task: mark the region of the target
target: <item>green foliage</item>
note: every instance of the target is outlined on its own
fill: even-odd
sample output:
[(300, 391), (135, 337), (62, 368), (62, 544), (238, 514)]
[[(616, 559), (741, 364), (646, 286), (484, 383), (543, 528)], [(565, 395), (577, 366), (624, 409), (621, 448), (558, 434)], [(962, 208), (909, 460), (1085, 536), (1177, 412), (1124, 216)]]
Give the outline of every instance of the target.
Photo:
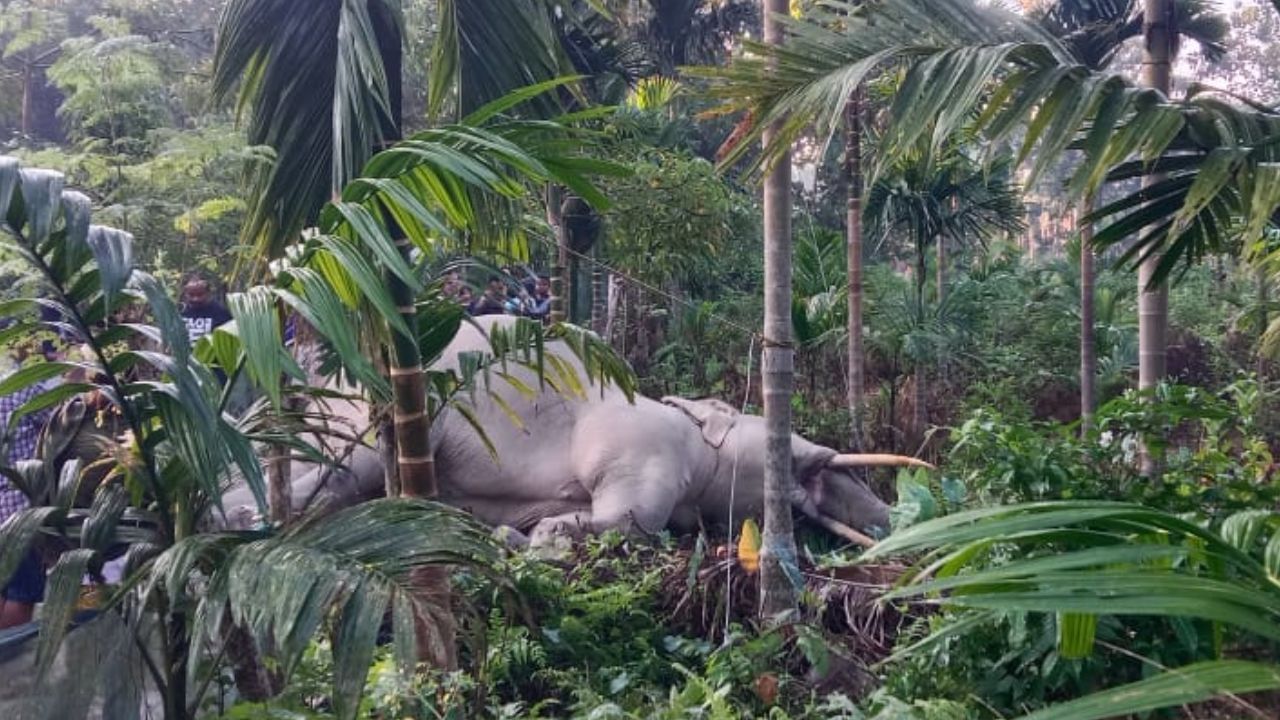
[[(1151, 399), (1131, 392), (1099, 408), (1095, 427), (1082, 442), (1072, 427), (1009, 419), (990, 409), (978, 410), (956, 429), (948, 469), (962, 477), (982, 505), (1057, 499), (1102, 498), (1142, 502), (1174, 512), (1192, 512), (1219, 519), (1231, 513), (1276, 502), (1280, 493), (1271, 470), (1272, 454), (1247, 413), (1199, 389), (1180, 386), (1161, 386)], [(1170, 450), (1164, 472), (1155, 480), (1138, 475), (1135, 464), (1140, 445)], [(1258, 402), (1250, 384), (1244, 382), (1233, 391), (1248, 408)]]
[[(1270, 511), (1250, 510), (1230, 516), (1213, 530), (1170, 514), (1130, 504), (1089, 501), (1063, 501), (981, 509), (927, 522), (897, 534), (868, 553), (872, 557), (901, 552), (926, 552), (891, 597), (936, 597), (940, 591), (948, 594), (941, 604), (974, 612), (957, 627), (937, 629), (915, 652), (1009, 612), (1107, 613), (1125, 617), (1171, 618), (1195, 656), (1218, 658), (1224, 628), (1272, 640), (1278, 596), (1271, 569), (1275, 559), (1267, 533), (1275, 519)], [(1041, 714), (1056, 717), (1110, 717), (1118, 713), (1158, 708), (1246, 688), (1276, 687), (1280, 678), (1273, 665), (1235, 661), (1208, 661), (1178, 669), (1164, 680), (1151, 679), (1122, 691), (1084, 698)], [(1182, 619), (1193, 619), (1209, 625), (1198, 628)], [(1210, 639), (1208, 646), (1196, 644), (1196, 636)], [(1180, 686), (1173, 677), (1189, 679)]]
[(168, 120), (168, 80), (155, 47), (147, 38), (130, 34), (127, 24), (115, 18), (97, 17), (89, 20), (101, 36), (73, 38), (63, 43), (62, 54), (49, 70), (49, 79), (67, 96), (58, 112), (66, 123), (71, 139), (78, 141), (103, 141), (109, 153), (137, 154), (147, 132), (160, 126)]
[[(506, 573), (525, 603), (534, 627), (519, 627), (523, 618), (497, 606), (490, 611), (486, 667), (496, 697), (501, 703), (518, 702), (528, 706), (553, 698), (561, 707), (571, 706), (582, 692), (594, 692), (606, 697), (621, 697), (651, 683), (666, 685), (679, 678), (664, 651), (665, 632), (658, 620), (658, 588), (666, 567), (663, 555), (626, 544), (615, 533), (587, 544), (576, 570), (568, 573), (529, 558), (512, 558)], [(494, 599), (492, 586), (485, 584), (467, 590), (479, 605), (491, 605)]]
[(734, 249), (730, 241), (732, 215), (735, 205), (742, 202), (708, 161), (682, 153), (654, 149), (637, 154), (629, 165), (632, 175), (603, 183), (602, 189), (613, 201), (613, 207), (606, 213), (608, 257), (622, 272), (656, 287), (698, 287), (704, 279), (714, 274), (715, 265)]
[[(569, 563), (548, 564), (523, 554), (505, 559), (502, 574), (514, 585), (515, 595), (505, 594), (492, 575), (463, 571), (453, 578), (468, 607), (481, 611), (473, 619), (462, 672), (448, 675), (427, 672), (408, 680), (394, 674), (384, 650), (370, 672), (362, 713), (398, 718), (513, 717), (632, 718), (674, 720), (712, 717), (812, 720), (835, 717), (924, 720), (968, 718), (959, 707), (945, 701), (904, 701), (881, 692), (872, 696), (861, 706), (839, 691), (817, 690), (812, 680), (834, 670), (842, 658), (819, 626), (797, 625), (757, 630), (734, 623), (719, 646), (701, 638), (674, 634), (663, 585), (684, 587), (688, 569), (679, 560), (688, 554), (658, 539), (657, 545), (638, 544), (608, 534), (576, 547)], [(308, 649), (291, 685), (271, 706), (279, 711), (329, 718), (332, 706), (325, 680), (330, 671), (329, 646), (320, 642)], [(247, 703), (232, 711), (248, 718)]]
[(1031, 182), (1076, 141), (1084, 156), (1068, 186), (1076, 197), (1094, 194), (1103, 183), (1124, 183), (1154, 172), (1165, 173), (1158, 184), (1140, 192), (1133, 188), (1086, 219), (1105, 222), (1093, 242), (1107, 248), (1133, 237), (1122, 253), (1127, 262), (1151, 253), (1159, 254), (1158, 279), (1169, 277), (1181, 262), (1190, 265), (1209, 254), (1230, 251), (1239, 239), (1254, 243), (1280, 204), (1280, 166), (1275, 165), (1277, 116), (1228, 94), (1197, 88), (1184, 100), (1167, 100), (1151, 90), (1135, 87), (1123, 76), (1096, 71), (1079, 63), (1057, 37), (1004, 9), (962, 1), (906, 0), (870, 5), (831, 0), (798, 19), (783, 19), (791, 37), (784, 52), (755, 41), (728, 69), (705, 69), (728, 110), (751, 110), (749, 130), (725, 160), (737, 163), (768, 126), (781, 126), (755, 167), (780, 154), (815, 123), (820, 137), (831, 137), (842, 124), (845, 105), (858, 87), (888, 72), (902, 73), (902, 84), (889, 109), (885, 135), (873, 176), (924, 146), (933, 152), (945, 147), (958, 132), (980, 134), (992, 152), (1016, 143), (1018, 163), (1030, 160)]

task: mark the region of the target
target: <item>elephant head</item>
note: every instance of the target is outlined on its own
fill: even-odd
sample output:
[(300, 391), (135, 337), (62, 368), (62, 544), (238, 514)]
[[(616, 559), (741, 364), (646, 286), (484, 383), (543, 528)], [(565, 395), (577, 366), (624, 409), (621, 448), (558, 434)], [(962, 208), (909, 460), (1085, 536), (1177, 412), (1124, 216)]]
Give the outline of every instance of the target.
[[(873, 542), (866, 534), (877, 535), (889, 530), (889, 508), (852, 470), (858, 467), (881, 466), (933, 467), (923, 461), (905, 456), (882, 454), (842, 454), (793, 434), (791, 438), (793, 484), (792, 506), (834, 533), (859, 544), (868, 545)], [(701, 430), (704, 441), (719, 454), (716, 482), (733, 483), (736, 474), (736, 491), (741, 499), (762, 499), (766, 448), (766, 431), (764, 418), (742, 414), (719, 400), (690, 400), (668, 396), (662, 402), (682, 410)]]

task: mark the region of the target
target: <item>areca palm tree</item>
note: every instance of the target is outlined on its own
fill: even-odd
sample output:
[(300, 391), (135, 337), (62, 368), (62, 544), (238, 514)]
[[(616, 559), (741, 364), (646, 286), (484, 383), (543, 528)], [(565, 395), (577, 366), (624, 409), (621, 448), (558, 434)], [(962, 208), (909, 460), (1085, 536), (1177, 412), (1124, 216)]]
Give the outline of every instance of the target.
[[(784, 21), (792, 36), (785, 51), (749, 43), (750, 52), (726, 69), (705, 69), (729, 109), (749, 110), (749, 140), (759, 137), (762, 127), (783, 121), (783, 130), (756, 163), (765, 162), (810, 128), (828, 136), (838, 128), (850, 97), (863, 81), (893, 67), (905, 78), (887, 113), (887, 128), (873, 176), (924, 142), (938, 148), (959, 129), (978, 134), (989, 148), (999, 148), (1021, 130), (1016, 160), (1030, 163), (1032, 181), (1073, 145), (1084, 157), (1068, 184), (1068, 192), (1077, 197), (1092, 197), (1103, 184), (1159, 176), (1164, 178), (1139, 192), (1132, 192), (1082, 218), (1082, 223), (1102, 222), (1091, 243), (1097, 248), (1128, 242), (1120, 261), (1144, 266), (1143, 288), (1156, 290), (1178, 267), (1260, 236), (1280, 204), (1280, 129), (1280, 116), (1218, 92), (1195, 87), (1182, 99), (1170, 99), (1164, 92), (1132, 86), (1125, 78), (1093, 69), (1072, 56), (1072, 50), (1050, 32), (1014, 15), (961, 0), (894, 0), (872, 4), (826, 0), (802, 19)], [(742, 142), (723, 159), (726, 164), (742, 160), (750, 143)]]
[[(791, 168), (789, 151), (783, 150), (775, 159), (766, 176), (764, 186), (764, 246), (765, 296), (761, 379), (767, 442), (764, 484), (763, 543), (761, 558), (760, 615), (767, 619), (794, 612), (797, 606), (797, 592), (791, 576), (797, 573), (797, 555), (789, 501), (793, 481), (791, 443), (791, 397), (794, 385), (794, 353), (791, 322)], [(789, 11), (788, 0), (764, 0), (765, 42), (779, 48), (785, 39), (780, 17)], [(763, 140), (768, 144), (781, 129), (780, 124), (765, 131)]]
[(859, 451), (864, 448), (865, 390), (865, 355), (863, 345), (863, 210), (864, 179), (862, 142), (865, 122), (865, 93), (860, 88), (850, 98), (845, 110), (845, 178), (847, 185), (846, 205), (847, 303), (847, 350), (848, 358), (847, 375), (848, 405), (851, 427), (850, 437), (852, 450)]
[[(1109, 66), (1126, 42), (1142, 36), (1144, 11), (1134, 0), (1083, 2), (1076, 0), (1058, 0), (1033, 10), (1032, 17), (1063, 43), (1075, 59), (1093, 71), (1103, 71)], [(1079, 226), (1082, 240), (1080, 251), (1081, 293), (1080, 368), (1081, 431), (1088, 433), (1096, 403), (1095, 381), (1097, 362), (1094, 332), (1094, 277), (1093, 222), (1080, 222)], [(1182, 37), (1194, 40), (1208, 59), (1217, 60), (1224, 54), (1228, 25), (1221, 15), (1200, 0), (1182, 0), (1172, 3), (1176, 44)], [(1097, 209), (1095, 197), (1090, 195), (1082, 201), (1082, 215), (1087, 216)]]
[(732, 39), (751, 26), (759, 27), (759, 16), (756, 4), (750, 0), (642, 0), (633, 16), (625, 11), (626, 0), (612, 0), (616, 13), (635, 28), (633, 32), (652, 57), (659, 74), (674, 77), (681, 67), (695, 63), (713, 64), (726, 53), (726, 48)]
[[(902, 156), (894, 166), (881, 174), (868, 193), (866, 211), (873, 232), (883, 244), (896, 237), (905, 237), (910, 244), (915, 261), (914, 277), (916, 326), (924, 326), (926, 312), (927, 260), (930, 247), (939, 247), (947, 239), (956, 244), (981, 243), (1001, 233), (1020, 231), (1022, 227), (1020, 198), (1010, 182), (1008, 161), (999, 161), (990, 168), (981, 168), (958, 149), (950, 146), (938, 155), (923, 143), (915, 154)], [(922, 436), (927, 418), (927, 382), (924, 364), (914, 362), (914, 395), (912, 431), (918, 437)], [(941, 304), (945, 299), (940, 292), (935, 301)]]
[[(567, 3), (554, 0), (442, 0), (439, 5), (440, 32), (432, 49), (428, 112), (434, 118), (445, 116), (461, 118), (519, 88), (544, 83), (563, 76), (580, 75), (583, 82), (562, 88), (560, 94), (540, 94), (530, 97), (519, 110), (526, 117), (550, 118), (564, 111), (581, 108), (593, 88), (617, 95), (617, 79), (630, 80), (630, 53), (617, 50), (621, 44), (601, 19), (609, 17), (605, 0), (577, 0)], [(552, 277), (551, 319), (562, 322), (569, 316), (568, 298), (573, 297), (570, 240), (566, 216), (591, 210), (579, 189), (552, 184), (543, 189), (547, 223), (556, 238), (556, 254)], [(494, 221), (487, 226), (488, 234), (498, 234), (511, 223)]]
[[(1121, 259), (1126, 262), (1158, 256), (1157, 281), (1168, 277), (1180, 263), (1192, 262), (1242, 236), (1258, 237), (1280, 202), (1280, 150), (1266, 141), (1280, 132), (1280, 116), (1197, 86), (1182, 100), (1134, 86), (1121, 76), (1097, 72), (1076, 61), (1057, 37), (1017, 16), (962, 0), (898, 0), (864, 5), (838, 0), (826, 0), (802, 20), (784, 20), (792, 36), (784, 52), (757, 44), (727, 69), (705, 69), (699, 73), (713, 79), (727, 109), (751, 110), (750, 138), (759, 137), (762, 127), (788, 117), (784, 131), (755, 163), (763, 162), (812, 127), (823, 137), (838, 129), (848, 98), (862, 81), (890, 67), (900, 68), (905, 78), (885, 116), (887, 128), (873, 174), (923, 140), (939, 147), (960, 128), (977, 134), (987, 147), (998, 148), (1023, 129), (1016, 156), (1019, 163), (1029, 162), (1033, 181), (1074, 143), (1084, 156), (1067, 187), (1077, 197), (1102, 185), (1164, 172), (1168, 181), (1144, 193), (1132, 193), (1099, 209), (1094, 220), (1106, 220), (1094, 243), (1103, 247), (1131, 238), (1137, 229), (1154, 224), (1157, 229), (1139, 234)], [(744, 158), (748, 145), (744, 142), (724, 159), (732, 163)]]
[[(214, 76), (215, 96), (226, 96), (239, 87), (239, 103), (249, 114), (249, 142), (271, 146), (275, 160), (251, 173), (246, 232), (264, 260), (277, 256), (307, 225), (317, 223), (371, 248), (386, 291), (376, 291), (365, 278), (359, 288), (377, 305), (380, 330), (376, 347), (387, 347), (393, 421), (381, 435), (393, 438), (395, 483), (406, 496), (434, 497), (438, 491), (430, 449), (426, 379), (417, 338), (416, 297), (423, 285), (411, 272), (414, 251), (430, 254), (440, 239), (463, 237), (470, 243), (500, 244), (521, 240), (519, 201), (527, 182), (562, 182), (592, 202), (604, 201), (580, 172), (587, 167), (567, 149), (560, 125), (508, 123), (495, 133), (476, 126), (497, 121), (519, 104), (545, 102), (561, 85), (550, 82), (498, 99), (487, 94), (543, 78), (538, 60), (512, 64), (508, 52), (472, 57), (479, 50), (472, 32), (518, 43), (506, 51), (542, 41), (542, 25), (521, 26), (535, 20), (506, 8), (492, 16), (516, 24), (479, 27), (475, 14), (484, 3), (441, 3), (443, 30), (433, 77), (432, 109), (439, 109), (449, 90), (456, 91), (457, 106), (469, 110), (464, 124), (414, 137), (370, 161), (375, 152), (400, 140), (402, 38), (397, 0), (326, 0), (305, 14), (283, 0), (232, 0), (221, 18)], [(495, 80), (476, 68), (496, 59), (521, 68), (522, 75)], [(436, 664), (452, 664), (452, 654), (446, 645)], [(438, 574), (423, 586), (444, 586), (448, 577)], [(341, 260), (354, 259), (354, 249), (346, 248)], [(351, 183), (364, 168), (367, 178)]]

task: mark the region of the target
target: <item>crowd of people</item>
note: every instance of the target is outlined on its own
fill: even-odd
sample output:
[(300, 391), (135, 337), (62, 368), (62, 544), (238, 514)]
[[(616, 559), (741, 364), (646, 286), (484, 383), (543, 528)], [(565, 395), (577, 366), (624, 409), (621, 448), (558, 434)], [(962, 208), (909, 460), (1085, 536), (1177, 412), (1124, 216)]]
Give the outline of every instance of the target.
[(454, 299), (465, 307), (468, 313), (473, 316), (506, 314), (533, 318), (546, 322), (549, 316), (551, 297), (549, 277), (529, 275), (522, 281), (515, 281), (516, 273), (508, 269), (505, 280), (502, 275), (494, 274), (490, 275), (483, 291), (477, 297), (456, 271), (450, 271), (445, 278), (443, 288), (445, 295)]
[[(507, 269), (503, 273), (490, 275), (482, 291), (477, 295), (457, 270), (448, 272), (443, 279), (443, 293), (462, 305), (473, 316), (503, 314), (527, 317), (547, 322), (550, 312), (551, 291), (549, 277)], [(15, 418), (17, 411), (33, 398), (51, 389), (58, 377), (35, 384), (22, 391), (0, 398), (0, 447), (7, 467), (15, 467), (20, 461), (38, 459), (40, 455), (40, 440), (56, 409), (47, 408)], [(0, 587), (0, 630), (31, 622), (36, 605), (43, 600), (46, 577), (42, 559), (33, 551), (27, 555), (6, 586)], [(217, 299), (213, 283), (204, 277), (191, 276), (183, 283), (180, 296), (180, 312), (189, 340), (193, 344), (233, 319), (227, 307)], [(16, 343), (8, 349), (14, 368), (22, 368), (41, 354), (47, 362), (63, 359), (57, 344), (49, 339), (25, 343)], [(5, 476), (0, 474), (0, 524), (30, 505), (27, 496)], [(298, 329), (290, 322), (285, 331), (287, 343)]]

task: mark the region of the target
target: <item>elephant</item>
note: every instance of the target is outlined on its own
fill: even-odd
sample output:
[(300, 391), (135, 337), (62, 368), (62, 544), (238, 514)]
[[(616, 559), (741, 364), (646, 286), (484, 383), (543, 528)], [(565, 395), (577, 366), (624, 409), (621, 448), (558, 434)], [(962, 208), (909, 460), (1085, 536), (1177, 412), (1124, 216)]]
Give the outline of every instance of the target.
[[(704, 525), (723, 525), (761, 514), (763, 506), (766, 432), (763, 418), (741, 413), (722, 401), (635, 397), (633, 402), (616, 386), (585, 385), (582, 395), (540, 386), (536, 372), (522, 365), (509, 364), (503, 373), (493, 373), (486, 389), (476, 389), (471, 405), (473, 417), (485, 436), (458, 410), (445, 410), (432, 426), (430, 441), (442, 502), (468, 510), (490, 526), (511, 528), (536, 547), (612, 529), (635, 535), (653, 534), (666, 529), (686, 533)], [(842, 454), (792, 434), (791, 443), (794, 483), (790, 502), (795, 509), (830, 530), (859, 543), (889, 528), (888, 508), (852, 470), (857, 467), (882, 465), (930, 467), (925, 462), (905, 456)], [(518, 319), (508, 316), (485, 316), (464, 324), (433, 368), (459, 370), (472, 353), (493, 353), (488, 335), (494, 328), (510, 328)], [(358, 462), (339, 474), (344, 502), (377, 494), (384, 484), (376, 456), (364, 449)], [(295, 482), (295, 496), (313, 495), (333, 469), (317, 468)], [(581, 378), (587, 378), (583, 365), (557, 340), (545, 345)]]

